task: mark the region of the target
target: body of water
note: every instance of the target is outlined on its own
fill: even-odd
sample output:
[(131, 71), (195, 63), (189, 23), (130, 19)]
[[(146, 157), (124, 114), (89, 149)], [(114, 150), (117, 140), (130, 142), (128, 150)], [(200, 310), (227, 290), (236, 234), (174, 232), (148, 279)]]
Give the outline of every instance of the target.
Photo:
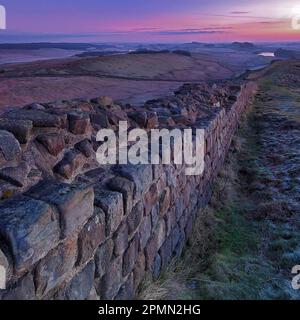
[(259, 56), (270, 57), (275, 57), (275, 56), (274, 52), (262, 52), (258, 54)]

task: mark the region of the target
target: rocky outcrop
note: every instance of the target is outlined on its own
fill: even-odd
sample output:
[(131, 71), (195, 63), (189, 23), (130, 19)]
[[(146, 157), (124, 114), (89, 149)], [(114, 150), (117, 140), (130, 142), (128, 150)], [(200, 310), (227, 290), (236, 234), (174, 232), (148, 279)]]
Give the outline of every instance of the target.
[[(173, 256), (180, 256), (192, 229), (192, 225), (198, 210), (206, 205), (210, 197), (212, 181), (220, 169), (241, 115), (245, 110), (256, 88), (255, 83), (240, 84), (230, 83), (210, 86), (206, 84), (184, 85), (172, 97), (148, 102), (142, 107), (116, 105), (111, 99), (105, 97), (89, 100), (76, 100), (26, 106), (20, 110), (7, 112), (0, 117), (0, 263), (5, 269), (6, 290), (0, 290), (0, 299), (121, 299), (132, 298), (146, 273), (157, 277)], [(205, 128), (205, 173), (201, 176), (185, 176), (185, 165), (121, 165), (99, 166), (96, 160), (95, 151), (98, 147), (95, 136), (100, 128), (117, 129), (119, 120), (128, 120), (130, 128), (138, 127), (148, 130), (155, 128)]]

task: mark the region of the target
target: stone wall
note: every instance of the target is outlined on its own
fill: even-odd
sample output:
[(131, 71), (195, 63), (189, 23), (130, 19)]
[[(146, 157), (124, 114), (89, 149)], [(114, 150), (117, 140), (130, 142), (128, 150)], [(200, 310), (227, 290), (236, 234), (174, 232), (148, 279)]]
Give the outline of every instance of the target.
[[(5, 268), (6, 290), (0, 290), (0, 299), (126, 299), (133, 298), (139, 285), (146, 275), (152, 274), (155, 279), (173, 256), (179, 257), (192, 230), (192, 225), (198, 211), (209, 201), (213, 179), (220, 169), (241, 115), (245, 111), (256, 88), (253, 82), (238, 84), (229, 82), (210, 86), (206, 84), (184, 85), (172, 97), (148, 102), (143, 107), (121, 106), (106, 97), (89, 100), (60, 101), (46, 104), (33, 104), (18, 110), (12, 110), (0, 116), (0, 265)], [(94, 137), (100, 128), (117, 128), (119, 120), (128, 120), (131, 127), (139, 127), (149, 130), (156, 128), (183, 128), (188, 127), (205, 129), (205, 170), (203, 176), (185, 176), (184, 166), (168, 165), (129, 165), (99, 166), (95, 159), (95, 152), (99, 145)]]

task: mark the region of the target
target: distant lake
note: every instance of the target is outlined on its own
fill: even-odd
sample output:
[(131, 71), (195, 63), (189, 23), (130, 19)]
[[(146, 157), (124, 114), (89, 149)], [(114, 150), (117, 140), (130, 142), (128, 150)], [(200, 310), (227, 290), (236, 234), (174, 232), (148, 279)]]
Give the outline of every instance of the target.
[(273, 52), (263, 52), (258, 54), (259, 56), (270, 57), (275, 57), (275, 53)]

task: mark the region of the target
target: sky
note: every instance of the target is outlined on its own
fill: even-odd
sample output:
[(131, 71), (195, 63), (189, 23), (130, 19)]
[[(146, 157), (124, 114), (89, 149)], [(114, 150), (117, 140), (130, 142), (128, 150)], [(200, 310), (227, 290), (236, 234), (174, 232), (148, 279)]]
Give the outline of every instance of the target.
[(0, 42), (32, 42), (45, 41), (58, 42), (188, 42), (193, 41), (216, 42), (239, 41), (291, 41), (300, 40), (300, 0), (167, 0), (28, 0), (0, 0), (0, 5), (4, 5), (6, 12), (7, 30), (0, 30)]

